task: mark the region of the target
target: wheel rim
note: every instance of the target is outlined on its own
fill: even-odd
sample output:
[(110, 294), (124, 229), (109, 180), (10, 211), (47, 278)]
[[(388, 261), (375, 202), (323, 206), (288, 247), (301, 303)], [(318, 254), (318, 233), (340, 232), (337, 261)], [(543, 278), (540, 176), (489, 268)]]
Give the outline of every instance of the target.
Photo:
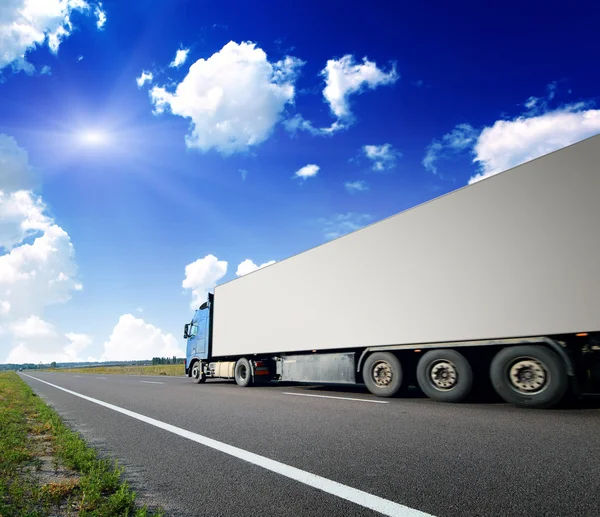
[(520, 393), (532, 395), (540, 393), (546, 389), (550, 380), (550, 373), (547, 368), (542, 362), (535, 358), (527, 357), (522, 357), (515, 360), (509, 365), (508, 372), (509, 381), (512, 389)]
[(458, 381), (458, 372), (455, 365), (450, 360), (441, 360), (433, 363), (429, 370), (429, 377), (433, 387), (441, 391), (447, 391), (453, 389), (456, 385)]
[(379, 387), (386, 387), (391, 383), (392, 379), (392, 370), (389, 364), (383, 361), (375, 363), (372, 370), (372, 377), (375, 384)]
[(192, 376), (194, 379), (198, 379), (200, 370), (198, 365), (196, 364), (195, 364), (192, 370)]
[(245, 365), (240, 365), (239, 372), (239, 377), (243, 380), (245, 380), (247, 376), (247, 369)]

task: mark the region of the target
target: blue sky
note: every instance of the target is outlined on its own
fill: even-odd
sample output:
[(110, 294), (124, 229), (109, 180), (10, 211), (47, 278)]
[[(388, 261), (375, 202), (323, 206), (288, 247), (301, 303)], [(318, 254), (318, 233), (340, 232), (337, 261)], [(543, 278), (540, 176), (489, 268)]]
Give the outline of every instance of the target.
[(492, 10), (479, 3), (372, 2), (358, 10), (340, 2), (240, 3), (234, 7), (188, 1), (47, 0), (42, 9), (20, 0), (6, 0), (0, 11), (0, 362), (148, 358), (183, 351), (182, 328), (197, 301), (212, 287), (264, 264), (284, 258), (518, 164), (600, 132), (596, 23), (600, 8), (591, 2), (572, 9), (551, 10), (546, 4), (506, 3)]

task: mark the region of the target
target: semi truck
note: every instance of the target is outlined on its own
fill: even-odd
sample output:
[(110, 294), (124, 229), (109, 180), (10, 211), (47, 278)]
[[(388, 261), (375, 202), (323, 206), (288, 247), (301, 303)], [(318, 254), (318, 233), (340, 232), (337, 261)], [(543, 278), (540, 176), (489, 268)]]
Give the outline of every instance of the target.
[(216, 287), (183, 328), (187, 346), (185, 373), (198, 384), (210, 378), (233, 379), (241, 387), (280, 381), (304, 383), (362, 384), (373, 394), (384, 397), (401, 396), (408, 386), (417, 387), (429, 398), (442, 402), (462, 402), (485, 385), (507, 402), (520, 407), (550, 408), (573, 396), (600, 392), (600, 135), (596, 135), (456, 190)]

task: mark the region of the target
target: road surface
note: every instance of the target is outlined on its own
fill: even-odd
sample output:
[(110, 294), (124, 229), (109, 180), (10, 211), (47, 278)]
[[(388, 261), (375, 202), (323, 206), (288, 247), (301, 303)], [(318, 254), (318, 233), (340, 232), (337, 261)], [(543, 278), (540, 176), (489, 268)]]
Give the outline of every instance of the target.
[(591, 403), (575, 409), (543, 410), (520, 409), (501, 403), (441, 404), (422, 397), (379, 399), (361, 388), (292, 385), (240, 388), (232, 382), (214, 380), (198, 386), (187, 378), (22, 372), (21, 377), (100, 453), (119, 460), (143, 503), (162, 505), (172, 517), (251, 515), (272, 516), (362, 516), (391, 515), (407, 517), (534, 516), (599, 516), (600, 492), (597, 487), (600, 471), (600, 403)]

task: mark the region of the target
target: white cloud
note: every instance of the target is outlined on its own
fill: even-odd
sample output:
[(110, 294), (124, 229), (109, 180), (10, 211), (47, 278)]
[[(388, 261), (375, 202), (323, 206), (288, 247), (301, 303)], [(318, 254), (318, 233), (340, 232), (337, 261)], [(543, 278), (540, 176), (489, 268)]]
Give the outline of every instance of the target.
[(50, 223), (46, 230), (32, 242), (13, 247), (10, 252), (0, 255), (0, 302), (8, 302), (10, 306), (9, 317), (13, 319), (30, 313), (39, 314), (47, 306), (68, 301), (71, 297), (71, 292), (78, 289), (79, 284), (76, 280), (77, 268), (74, 257), (74, 250), (68, 234), (60, 226)]
[(360, 94), (366, 89), (374, 89), (380, 86), (395, 83), (399, 77), (394, 64), (389, 72), (385, 72), (377, 67), (376, 63), (363, 58), (362, 64), (357, 64), (352, 55), (346, 55), (338, 60), (334, 59), (328, 60), (325, 68), (321, 73), (325, 78), (326, 85), (323, 91), (323, 95), (328, 103), (333, 114), (339, 119), (351, 119), (352, 115), (349, 102), (349, 97), (354, 94)]
[(358, 180), (358, 181), (347, 182), (344, 184), (346, 189), (350, 192), (357, 192), (364, 191), (368, 190), (368, 186), (366, 182), (362, 180)]
[(4, 134), (0, 134), (0, 190), (7, 192), (14, 192), (18, 190), (29, 190), (34, 188), (36, 182), (31, 168), (29, 164), (27, 152), (22, 148), (18, 146), (17, 142), (14, 138)]
[[(0, 327), (13, 329), (11, 336), (4, 332), (0, 344), (0, 355), (4, 354), (3, 347), (12, 347), (21, 355), (30, 352), (35, 344), (27, 340), (24, 334), (26, 328), (38, 331), (49, 328), (39, 316), (47, 306), (68, 301), (73, 291), (83, 289), (77, 278), (78, 269), (74, 257), (74, 250), (68, 234), (53, 219), (48, 213), (42, 199), (26, 189), (34, 183), (26, 152), (20, 148), (15, 140), (5, 135), (0, 135)], [(61, 353), (69, 338), (55, 334), (55, 349), (48, 348), (48, 353)], [(28, 321), (28, 327), (23, 327), (24, 321)], [(25, 318), (34, 318), (31, 322)]]
[(329, 127), (319, 128), (315, 127), (310, 121), (303, 118), (301, 114), (297, 114), (292, 117), (283, 121), (284, 128), (290, 133), (295, 134), (299, 131), (306, 131), (313, 135), (322, 136), (331, 136), (336, 132), (346, 127), (341, 121), (334, 121)]
[(245, 169), (239, 169), (240, 174), (241, 172), (242, 180), (245, 181), (248, 174), (248, 171)]
[(51, 219), (44, 213), (45, 207), (40, 198), (36, 198), (28, 191), (22, 190), (6, 194), (0, 189), (0, 249), (10, 250), (14, 246), (22, 242), (25, 238), (38, 232), (47, 230), (51, 224)]
[(175, 57), (171, 63), (170, 63), (169, 67), (179, 67), (184, 64), (187, 59), (189, 51), (189, 49), (179, 49), (176, 53)]
[(151, 83), (153, 79), (153, 74), (150, 72), (142, 71), (140, 77), (136, 78), (136, 82), (139, 88), (141, 88), (146, 82)]
[[(590, 109), (581, 109), (581, 105), (568, 106), (533, 117), (518, 117), (512, 120), (498, 120), (490, 127), (484, 128), (478, 138), (473, 150), (475, 155), (474, 161), (480, 165), (480, 172), (470, 178), (469, 184), (476, 182), (523, 163), (600, 133), (600, 110)], [(554, 90), (550, 89), (552, 96)]]
[(306, 131), (314, 135), (330, 136), (337, 132), (346, 128), (353, 123), (354, 119), (350, 106), (350, 96), (363, 93), (367, 89), (373, 90), (380, 86), (396, 83), (399, 77), (394, 63), (388, 73), (379, 68), (375, 62), (369, 61), (365, 56), (361, 63), (356, 63), (353, 55), (346, 55), (339, 59), (331, 59), (327, 61), (326, 66), (319, 74), (325, 79), (325, 86), (323, 90), (323, 95), (332, 113), (337, 119), (328, 127), (318, 128), (298, 114), (284, 122), (285, 129), (293, 134), (299, 131)]
[(225, 261), (219, 261), (214, 255), (210, 254), (203, 258), (195, 261), (189, 264), (185, 267), (185, 278), (182, 283), (182, 288), (191, 290), (192, 298), (190, 306), (193, 310), (197, 309), (200, 305), (206, 301), (208, 292), (214, 288), (219, 280), (226, 275), (228, 263)]
[(295, 172), (295, 176), (300, 178), (305, 179), (316, 176), (320, 169), (320, 167), (314, 164), (308, 164)]
[(269, 261), (260, 265), (256, 265), (251, 259), (246, 259), (241, 262), (238, 266), (236, 273), (237, 276), (242, 276), (276, 263), (276, 261), (274, 260)]
[(107, 19), (105, 11), (102, 8), (102, 4), (98, 3), (94, 10), (94, 13), (97, 19), (96, 25), (98, 29), (103, 29)]
[(453, 130), (442, 137), (441, 141), (435, 140), (427, 147), (425, 156), (422, 162), (423, 166), (432, 173), (437, 174), (438, 170), (435, 163), (441, 158), (445, 157), (449, 154), (455, 154), (473, 145), (477, 137), (477, 131), (468, 124), (464, 123), (456, 126)]
[(382, 145), (367, 145), (363, 146), (363, 151), (366, 157), (370, 159), (373, 163), (372, 168), (376, 171), (382, 171), (396, 167), (397, 159), (402, 155), (391, 146), (392, 145), (387, 143)]
[(84, 334), (70, 333), (62, 334), (50, 323), (35, 315), (31, 315), (17, 320), (8, 326), (14, 345), (6, 358), (5, 363), (49, 363), (53, 361), (60, 362), (78, 362), (84, 360), (80, 354), (92, 343), (91, 337)]
[(334, 239), (346, 234), (357, 230), (365, 226), (372, 220), (372, 216), (368, 214), (362, 214), (349, 212), (345, 214), (338, 214), (327, 220), (322, 220), (325, 236), (328, 239)]
[(104, 343), (104, 350), (99, 361), (115, 361), (144, 360), (156, 357), (185, 357), (185, 352), (172, 334), (163, 332), (158, 328), (131, 314), (124, 314), (119, 319), (110, 336), (108, 341)]
[(106, 18), (100, 4), (91, 4), (83, 0), (3, 0), (0, 10), (0, 70), (11, 65), (15, 71), (22, 70), (28, 73), (32, 73), (36, 70), (33, 65), (27, 61), (27, 53), (39, 46), (47, 45), (52, 53), (56, 54), (62, 41), (70, 36), (74, 28), (71, 18), (73, 12), (77, 11), (89, 14), (92, 6), (96, 6), (94, 11), (100, 28)]
[(168, 92), (165, 87), (155, 86), (151, 91), (151, 100), (158, 115), (169, 108), (172, 114), (190, 119), (191, 127), (190, 132), (186, 137), (186, 146), (204, 151), (215, 149), (224, 155), (244, 151), (265, 141), (271, 134), (275, 125), (279, 122), (286, 105), (293, 103), (295, 92), (294, 85), (298, 70), (304, 62), (289, 56), (275, 63), (268, 61), (266, 53), (253, 43), (245, 42), (238, 44), (232, 41), (207, 59), (200, 59), (190, 66), (187, 76), (177, 85), (174, 93)]

